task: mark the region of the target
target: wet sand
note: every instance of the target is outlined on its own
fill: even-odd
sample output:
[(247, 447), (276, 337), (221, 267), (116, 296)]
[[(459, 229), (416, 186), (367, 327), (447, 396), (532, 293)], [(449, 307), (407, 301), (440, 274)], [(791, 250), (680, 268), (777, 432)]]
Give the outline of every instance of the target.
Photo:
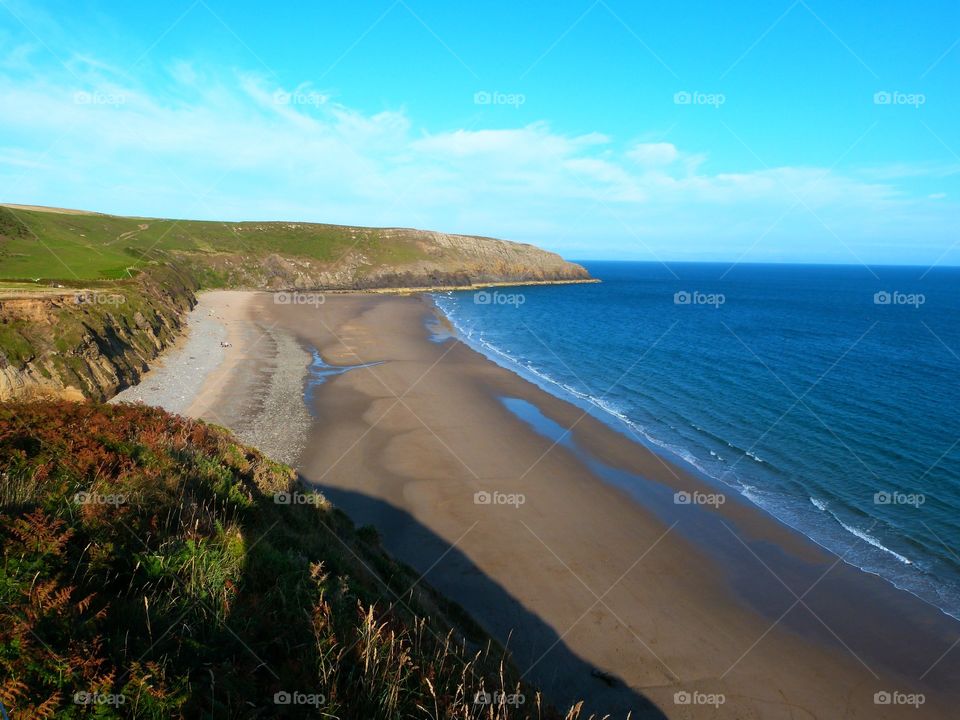
[[(511, 649), (517, 666), (559, 706), (584, 698), (587, 710), (620, 717), (721, 718), (956, 718), (960, 661), (960, 624), (910, 595), (852, 567), (733, 495), (720, 506), (675, 503), (675, 492), (722, 493), (577, 408), (546, 393), (452, 339), (433, 341), (425, 322), (436, 317), (429, 300), (418, 297), (329, 295), (318, 305), (275, 305), (268, 294), (224, 293), (213, 304), (230, 303), (231, 358), (208, 372), (189, 411), (247, 434), (301, 437), (284, 451), (308, 482), (315, 483), (359, 524), (376, 525), (388, 550), (423, 573), (429, 582), (460, 604)], [(311, 414), (303, 413), (303, 385), (312, 347), (332, 366), (379, 364), (324, 377), (310, 392)], [(875, 704), (875, 693), (890, 693), (896, 704), (922, 692), (923, 705)], [(612, 675), (612, 687), (597, 671)]]

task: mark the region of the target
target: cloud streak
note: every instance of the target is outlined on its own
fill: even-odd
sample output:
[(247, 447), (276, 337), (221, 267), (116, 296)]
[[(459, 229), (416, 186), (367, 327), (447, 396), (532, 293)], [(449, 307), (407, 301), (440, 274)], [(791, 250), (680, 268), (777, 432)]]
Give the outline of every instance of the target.
[[(382, 225), (412, 225), (450, 231), (488, 234), (539, 243), (577, 257), (590, 257), (600, 237), (615, 255), (640, 258), (735, 257), (750, 249), (746, 260), (791, 259), (853, 261), (847, 243), (861, 254), (887, 241), (922, 232), (923, 252), (935, 257), (951, 244), (949, 217), (956, 217), (957, 205), (949, 196), (929, 191), (913, 196), (897, 183), (912, 177), (941, 178), (952, 174), (945, 166), (871, 168), (858, 172), (812, 167), (784, 167), (710, 172), (709, 154), (665, 142), (629, 142), (597, 132), (567, 135), (544, 121), (513, 128), (457, 128), (427, 133), (402, 108), (369, 114), (336, 102), (329, 93), (307, 86), (280, 88), (261, 75), (238, 71), (223, 76), (180, 60), (167, 66), (161, 87), (148, 89), (95, 57), (71, 57), (62, 72), (24, 72), (32, 54), (16, 47), (0, 65), (0, 89), (4, 110), (0, 120), (0, 185), (4, 200), (77, 206), (108, 212), (229, 219), (287, 219)], [(827, 239), (833, 247), (831, 257), (803, 258), (804, 239), (813, 235)]]

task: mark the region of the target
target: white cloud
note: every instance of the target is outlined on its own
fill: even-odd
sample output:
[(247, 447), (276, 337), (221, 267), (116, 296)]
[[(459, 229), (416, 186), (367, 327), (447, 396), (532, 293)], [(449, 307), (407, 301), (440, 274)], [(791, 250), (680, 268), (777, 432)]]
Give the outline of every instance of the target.
[[(94, 58), (73, 58), (72, 67), (80, 76), (4, 71), (0, 61), (0, 93), (5, 108), (0, 118), (0, 196), (9, 201), (85, 207), (106, 212), (233, 219), (276, 218), (367, 224), (406, 225), (501, 236), (539, 243), (580, 256), (590, 255), (600, 241), (625, 253), (651, 246), (671, 257), (722, 242), (735, 255), (765, 233), (778, 243), (818, 236), (835, 245), (838, 234), (854, 243), (864, 223), (896, 237), (918, 227), (937, 228), (954, 206), (935, 195), (912, 198), (895, 183), (911, 174), (944, 177), (944, 168), (895, 167), (855, 173), (812, 167), (780, 167), (734, 172), (705, 172), (706, 153), (662, 141), (618, 145), (617, 140), (600, 133), (566, 134), (543, 121), (516, 128), (425, 131), (402, 108), (366, 113), (337, 102), (329, 91), (308, 86), (280, 88), (258, 75), (240, 72), (223, 78), (182, 59), (169, 67), (163, 90), (148, 91)], [(22, 64), (30, 55), (19, 49), (11, 62)]]
[(677, 148), (671, 143), (661, 142), (656, 143), (639, 143), (635, 145), (627, 152), (627, 156), (635, 161), (643, 167), (671, 165), (679, 156)]

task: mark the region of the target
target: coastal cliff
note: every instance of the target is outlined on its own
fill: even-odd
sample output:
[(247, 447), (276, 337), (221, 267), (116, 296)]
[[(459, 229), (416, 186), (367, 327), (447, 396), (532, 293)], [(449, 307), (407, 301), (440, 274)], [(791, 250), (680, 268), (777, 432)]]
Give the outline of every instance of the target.
[(135, 218), (49, 208), (0, 205), (0, 400), (45, 397), (104, 399), (137, 382), (152, 360), (181, 333), (185, 313), (195, 304), (195, 292), (207, 288), (310, 291), (464, 288), (488, 284), (593, 282), (585, 268), (532, 245), (490, 238), (399, 228), (371, 228), (309, 223), (269, 222), (222, 222)]
[[(582, 266), (563, 260), (560, 256), (533, 246), (485, 237), (454, 235), (419, 230), (346, 228), (327, 226), (288, 225), (284, 229), (301, 242), (309, 242), (311, 235), (334, 233), (351, 238), (351, 242), (332, 257), (263, 251), (254, 245), (253, 251), (209, 253), (190, 249), (171, 250), (172, 254), (183, 262), (200, 267), (205, 286), (214, 287), (254, 289), (353, 290), (401, 288), (467, 287), (489, 283), (575, 281), (590, 281), (590, 276)], [(253, 226), (252, 235), (268, 232), (266, 226)], [(239, 225), (236, 233), (252, 232)]]
[(43, 291), (7, 290), (0, 294), (0, 401), (46, 397), (105, 400), (122, 388), (137, 382), (152, 360), (181, 333), (185, 313), (195, 304), (196, 283), (187, 273), (170, 266), (152, 268), (130, 282), (70, 289), (58, 288)]
[(343, 290), (404, 287), (423, 288), (514, 282), (591, 281), (585, 268), (532, 245), (491, 238), (400, 228), (375, 228), (309, 223), (271, 222), (223, 222), (137, 218), (0, 205), (0, 279), (43, 281), (65, 277), (70, 280), (130, 278), (131, 269), (141, 269), (146, 261), (172, 262), (190, 270), (203, 288)]

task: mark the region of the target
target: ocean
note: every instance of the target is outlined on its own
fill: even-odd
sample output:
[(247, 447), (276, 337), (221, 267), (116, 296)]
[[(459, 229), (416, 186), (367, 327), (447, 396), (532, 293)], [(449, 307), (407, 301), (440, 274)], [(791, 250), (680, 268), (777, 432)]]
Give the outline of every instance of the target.
[(583, 262), (600, 284), (520, 287), (436, 294), (434, 299), (464, 342), (544, 389), (574, 403), (639, 442), (685, 466), (710, 483), (737, 493), (859, 568), (882, 577), (960, 619), (960, 268), (671, 263)]

